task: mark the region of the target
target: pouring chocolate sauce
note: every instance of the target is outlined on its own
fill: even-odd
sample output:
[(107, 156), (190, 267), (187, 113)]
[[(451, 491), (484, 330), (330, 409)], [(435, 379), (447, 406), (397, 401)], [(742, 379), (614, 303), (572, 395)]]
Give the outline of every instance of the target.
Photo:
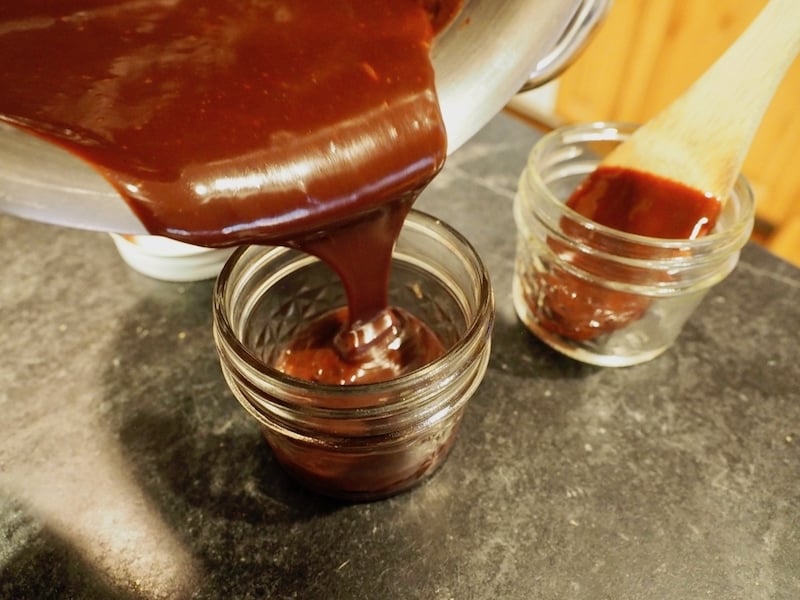
[[(454, 152), (489, 121), (521, 89), (530, 89), (552, 79), (566, 67), (589, 38), (610, 4), (610, 0), (505, 0), (502, 4), (489, 0), (466, 0), (451, 23), (443, 26), (453, 16), (440, 9), (450, 5), (431, 2), (425, 5), (438, 28), (430, 56), (436, 75), (437, 95), (448, 138), (448, 153)], [(0, 117), (0, 212), (50, 224), (104, 232), (143, 235), (149, 232), (111, 184), (85, 161), (56, 144), (34, 135)], [(16, 39), (27, 26), (42, 27), (53, 25), (53, 5), (34, 1), (20, 8), (10, 3), (0, 7), (0, 71), (18, 59)], [(61, 3), (65, 15), (96, 10), (94, 3), (77, 4)], [(46, 36), (46, 46), (36, 48), (37, 53), (57, 41), (55, 36)]]
[[(0, 113), (3, 119), (60, 145), (89, 162), (108, 179), (151, 233), (205, 246), (228, 246), (246, 243), (290, 245), (320, 257), (338, 273), (348, 294), (348, 310), (329, 315), (300, 337), (302, 348), (287, 349), (282, 365), (292, 373), (318, 372), (319, 382), (356, 383), (391, 377), (431, 360), (443, 349), (429, 330), (412, 316), (388, 307), (387, 291), (392, 249), (413, 200), (442, 166), (446, 155), (446, 136), (435, 89), (430, 50), (435, 33), (456, 14), (461, 0), (407, 0), (275, 2), (220, 0), (209, 3), (162, 1), (97, 3), (89, 0), (42, 0), (6, 10), (0, 26)], [(327, 368), (312, 367), (322, 360)]]
[[(0, 8), (0, 211), (35, 220), (102, 231), (157, 234), (209, 247), (251, 243), (290, 244), (322, 257), (337, 270), (347, 288), (349, 308), (344, 328), (376, 318), (381, 322), (400, 322), (384, 313), (389, 256), (400, 222), (419, 191), (440, 168), (447, 152), (457, 148), (493, 116), (518, 89), (538, 86), (563, 70), (608, 9), (608, 0), (510, 0), (504, 3), (453, 0), (301, 1), (184, 2), (180, 0), (33, 0)], [(368, 328), (335, 344), (343, 349), (376, 333)], [(431, 62), (436, 66), (437, 99)]]
[(5, 121), (20, 125), (84, 158), (105, 175), (151, 232), (208, 247), (286, 241), (373, 208), (422, 186), (440, 169), (446, 153), (445, 134), (434, 88), (429, 53), (435, 29), (454, 14), (459, 0), (426, 1), (420, 0), (271, 2), (223, 0), (213, 2), (40, 0), (5, 9), (0, 31), (0, 113)]
[[(233, 393), (257, 419), (280, 464), (313, 489), (349, 499), (374, 499), (405, 489), (436, 469), (452, 446), (465, 404), (487, 366), (493, 301), (484, 269), (468, 244), (438, 223), (439, 243), (462, 260), (440, 291), (469, 289), (465, 305), (440, 308), (435, 289), (430, 303), (411, 303), (409, 308), (436, 304), (436, 332), (404, 309), (390, 306), (387, 295), (394, 242), (418, 193), (441, 167), (448, 150), (457, 147), (491, 118), (528, 79), (534, 86), (562, 68), (600, 16), (607, 0), (509, 0), (503, 3), (453, 0), (104, 0), (32, 0), (0, 9), (0, 210), (27, 218), (103, 231), (159, 234), (200, 245), (285, 244), (318, 256), (340, 276), (347, 300), (314, 318), (282, 301), (264, 324), (246, 311), (234, 332), (230, 327), (235, 295), (215, 291), (214, 330), (221, 366)], [(230, 284), (241, 259), (258, 247), (237, 251), (219, 279)], [(441, 316), (463, 317), (471, 326), (452, 340), (453, 322), (442, 327)], [(427, 231), (416, 214), (403, 233)], [(274, 429), (266, 415), (278, 405), (282, 426)], [(272, 345), (269, 326), (291, 326)], [(415, 298), (427, 292), (414, 270)], [(438, 260), (426, 245), (418, 258)], [(433, 65), (444, 93), (437, 98)], [(423, 281), (437, 285), (434, 273), (423, 273)], [(254, 338), (240, 336), (239, 326), (251, 329)]]

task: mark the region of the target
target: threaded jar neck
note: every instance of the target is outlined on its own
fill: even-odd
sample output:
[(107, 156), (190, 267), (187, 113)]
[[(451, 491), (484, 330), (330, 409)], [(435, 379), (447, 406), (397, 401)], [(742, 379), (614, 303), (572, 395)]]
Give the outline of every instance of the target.
[[(333, 274), (316, 259), (289, 248), (249, 246), (237, 250), (219, 276), (214, 293), (214, 334), (222, 368), (231, 389), (244, 408), (265, 427), (293, 436), (337, 438), (341, 443), (379, 438), (398, 440), (427, 428), (435, 428), (438, 422), (461, 410), (485, 372), (494, 312), (494, 300), (488, 274), (473, 247), (459, 234), (434, 218), (412, 210), (396, 246), (393, 267), (398, 273), (398, 303), (404, 298), (419, 305), (403, 307), (413, 313), (423, 310), (434, 329), (441, 324), (446, 350), (442, 356), (420, 368), (385, 382), (339, 386), (320, 384), (287, 376), (264, 361), (264, 335), (252, 329), (266, 326), (277, 341), (285, 336), (276, 320), (313, 318), (315, 309), (298, 301), (285, 287), (288, 281), (290, 292), (305, 293), (297, 283), (306, 279), (319, 288), (320, 307), (345, 301)], [(287, 295), (272, 306), (268, 298), (281, 293)]]

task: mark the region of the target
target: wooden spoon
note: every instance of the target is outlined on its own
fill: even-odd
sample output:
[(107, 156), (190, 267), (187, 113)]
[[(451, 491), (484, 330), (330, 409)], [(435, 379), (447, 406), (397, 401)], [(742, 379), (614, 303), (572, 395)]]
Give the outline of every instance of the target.
[(606, 157), (601, 166), (620, 167), (657, 175), (683, 184), (725, 202), (733, 187), (763, 115), (786, 71), (800, 52), (800, 0), (771, 0), (734, 44), (681, 96)]
[[(659, 238), (692, 239), (710, 232), (732, 190), (759, 123), (778, 85), (800, 50), (800, 0), (771, 0), (739, 39), (726, 52), (689, 90), (610, 153), (569, 198), (566, 205), (597, 223), (629, 233)], [(535, 305), (541, 327), (569, 339), (584, 341), (616, 331), (641, 318), (652, 302), (647, 296), (622, 292), (562, 270), (551, 273), (544, 286), (546, 293)], [(563, 259), (596, 276), (609, 268), (603, 256), (564, 251), (563, 242), (553, 239), (548, 243)], [(592, 245), (593, 229), (564, 218), (562, 228), (568, 236)], [(609, 270), (610, 280), (618, 273)]]

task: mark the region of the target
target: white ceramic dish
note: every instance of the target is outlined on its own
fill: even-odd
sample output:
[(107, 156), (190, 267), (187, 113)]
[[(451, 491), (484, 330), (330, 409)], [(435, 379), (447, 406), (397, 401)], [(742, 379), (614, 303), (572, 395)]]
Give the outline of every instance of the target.
[(133, 269), (143, 274), (156, 279), (177, 282), (196, 281), (215, 278), (232, 252), (233, 248), (217, 249), (199, 247), (162, 237), (146, 235), (128, 235), (110, 234), (123, 260)]

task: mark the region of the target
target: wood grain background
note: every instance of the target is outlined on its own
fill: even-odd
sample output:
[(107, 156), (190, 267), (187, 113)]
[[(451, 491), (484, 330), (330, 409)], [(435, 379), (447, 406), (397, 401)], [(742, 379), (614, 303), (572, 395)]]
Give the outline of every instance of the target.
[[(711, 65), (746, 27), (765, 4), (766, 0), (615, 0), (609, 14), (584, 52), (559, 80), (556, 102), (556, 112), (559, 119), (568, 122), (599, 120), (646, 121), (680, 94)], [(769, 108), (745, 163), (744, 173), (753, 186), (757, 201), (757, 232), (753, 237), (775, 253), (800, 266), (800, 60), (797, 60), (788, 73)]]

